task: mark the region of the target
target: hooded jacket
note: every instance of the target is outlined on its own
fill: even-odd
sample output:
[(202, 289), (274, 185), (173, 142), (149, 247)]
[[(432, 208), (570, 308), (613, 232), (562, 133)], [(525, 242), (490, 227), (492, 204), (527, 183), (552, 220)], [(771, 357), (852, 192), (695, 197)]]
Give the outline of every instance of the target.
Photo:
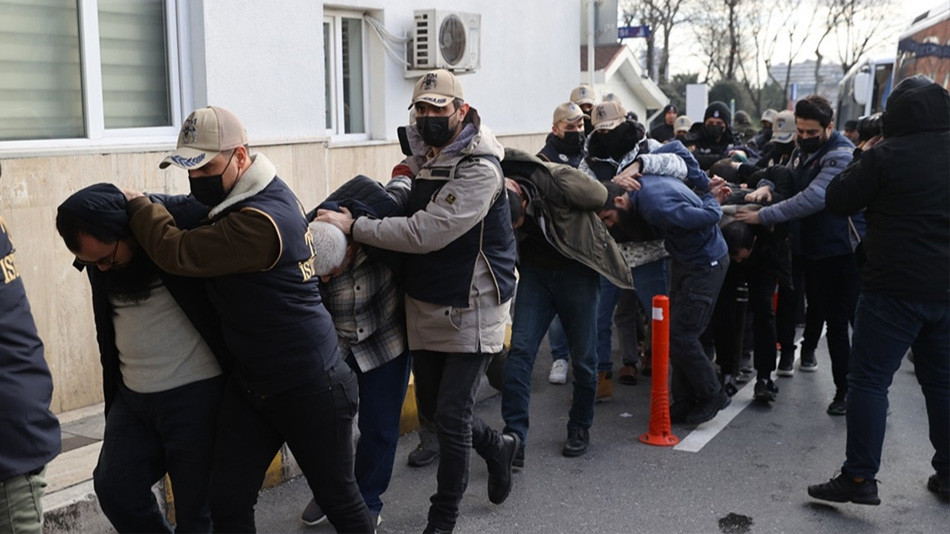
[[(220, 321), (206, 293), (206, 279), (173, 275), (158, 269), (157, 275), (214, 354), (223, 371), (228, 372), (233, 364), (233, 357), (227, 348), (220, 330)], [(107, 416), (115, 399), (119, 385), (122, 381), (118, 348), (116, 346), (116, 334), (114, 321), (114, 309), (106, 283), (107, 274), (96, 268), (86, 268), (86, 272), (90, 281), (95, 324), (103, 374), (104, 415)], [(207, 213), (207, 209), (190, 196), (148, 195), (151, 201), (165, 206), (180, 229), (191, 229), (197, 227)]]
[(912, 300), (947, 300), (950, 289), (950, 159), (950, 97), (945, 89), (923, 77), (913, 77), (900, 83), (890, 95), (883, 119), (884, 141), (863, 152), (828, 185), (825, 204), (830, 212), (844, 216), (866, 209), (867, 231), (864, 246), (867, 261), (861, 272), (862, 290)]
[(541, 228), (548, 243), (561, 255), (598, 272), (619, 287), (633, 289), (631, 273), (616, 243), (596, 214), (607, 200), (607, 189), (602, 185), (570, 166), (545, 162), (518, 149), (506, 148), (502, 167), (506, 175), (533, 192), (528, 210)]
[(701, 169), (706, 170), (710, 167), (717, 161), (725, 157), (729, 149), (735, 142), (734, 132), (727, 126), (718, 140), (712, 138), (706, 133), (704, 122), (696, 122), (691, 127), (683, 143), (692, 151), (694, 156), (699, 163)]

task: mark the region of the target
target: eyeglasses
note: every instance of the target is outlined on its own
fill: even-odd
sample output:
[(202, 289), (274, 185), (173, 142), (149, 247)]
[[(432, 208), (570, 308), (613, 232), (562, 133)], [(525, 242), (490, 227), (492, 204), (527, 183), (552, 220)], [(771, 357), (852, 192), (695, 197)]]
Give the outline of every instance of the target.
[(116, 258), (119, 242), (119, 240), (116, 240), (115, 247), (110, 257), (104, 257), (94, 261), (88, 261), (76, 259), (73, 264), (78, 267), (98, 267), (103, 270), (107, 270), (113, 268), (117, 265)]

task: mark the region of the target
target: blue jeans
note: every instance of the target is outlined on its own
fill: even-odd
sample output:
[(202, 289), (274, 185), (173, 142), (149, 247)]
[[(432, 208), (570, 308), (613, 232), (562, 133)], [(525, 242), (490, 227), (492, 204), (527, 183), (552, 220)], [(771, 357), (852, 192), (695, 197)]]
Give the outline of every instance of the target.
[[(632, 268), (632, 273), (636, 296), (643, 311), (647, 316), (647, 332), (649, 337), (652, 321), (652, 302), (654, 297), (658, 295), (668, 295), (670, 286), (669, 269), (670, 259), (662, 259)], [(636, 330), (633, 326), (627, 329), (619, 328), (618, 333), (621, 343), (621, 352), (624, 364), (635, 365), (637, 353), (637, 345)], [(645, 340), (645, 352), (648, 356), (651, 352), (650, 337)], [(623, 331), (633, 332), (633, 337), (628, 341), (624, 341)]]
[(121, 383), (107, 416), (103, 442), (98, 461), (93, 473), (94, 487), (102, 510), (118, 532), (174, 532), (160, 510), (151, 487), (168, 473), (175, 496), (177, 530), (181, 532), (211, 532), (212, 525), (209, 501), (215, 422), (222, 399), (225, 378), (218, 377), (196, 382), (166, 391), (153, 393), (135, 393)]
[(689, 265), (673, 261), (670, 301), (670, 335), (671, 397), (674, 402), (682, 402), (688, 405), (716, 395), (721, 389), (718, 377), (700, 342), (699, 338), (710, 321), (729, 263), (727, 255), (719, 259), (716, 265)]
[(504, 386), (502, 393), (502, 414), (505, 421), (505, 432), (514, 432), (525, 442), (529, 424), (529, 407), (532, 372), (539, 345), (555, 314), (561, 318), (570, 346), (573, 375), (573, 398), (568, 421), (568, 429), (587, 429), (592, 426), (596, 387), (596, 354), (594, 349), (596, 340), (596, 317), (599, 287), (599, 274), (580, 264), (574, 263), (564, 268), (555, 270), (531, 265), (521, 266), (513, 319), (511, 345), (505, 368)]
[(950, 476), (950, 341), (950, 304), (946, 301), (911, 301), (874, 293), (862, 293), (858, 300), (853, 337), (848, 397), (846, 458), (842, 470), (854, 477), (874, 478), (879, 471), (888, 407), (888, 390), (908, 348), (913, 348), (916, 376), (924, 394), (929, 423), (929, 436), (935, 452), (931, 463), (939, 476)]
[(566, 333), (559, 317), (555, 316), (550, 325), (548, 332), (548, 338), (551, 351), (552, 361), (560, 359), (567, 360), (570, 354)]
[(355, 455), (355, 475), (362, 496), (370, 512), (378, 514), (383, 504), (380, 498), (390, 483), (399, 435), (401, 411), (409, 377), (411, 356), (408, 350), (400, 356), (378, 367), (364, 373), (357, 370), (355, 363), (348, 361), (357, 374), (359, 389), (359, 409), (358, 426), (360, 433)]
[[(635, 291), (620, 289), (601, 276), (601, 294), (598, 312), (597, 345), (598, 371), (612, 371), (611, 349), (612, 345), (612, 322), (616, 324), (623, 365), (636, 365), (638, 358), (638, 338), (635, 324), (636, 310), (633, 298), (634, 293), (645, 313), (651, 313), (653, 296), (669, 294), (669, 275), (668, 268), (669, 260), (661, 259), (633, 268), (632, 273)], [(618, 316), (613, 316), (616, 307)]]
[(439, 458), (437, 476), (437, 491), (430, 499), (431, 504), (428, 514), (428, 525), (440, 529), (449, 531), (453, 530), (459, 514), (459, 505), (468, 483), (471, 449), (479, 450), (488, 444), (494, 431), (486, 426), (480, 418), (474, 416), (474, 405), (479, 383), (493, 355), (485, 353), (449, 353), (421, 350), (413, 350), (413, 369), (420, 417), (433, 422), (436, 428), (439, 445)]

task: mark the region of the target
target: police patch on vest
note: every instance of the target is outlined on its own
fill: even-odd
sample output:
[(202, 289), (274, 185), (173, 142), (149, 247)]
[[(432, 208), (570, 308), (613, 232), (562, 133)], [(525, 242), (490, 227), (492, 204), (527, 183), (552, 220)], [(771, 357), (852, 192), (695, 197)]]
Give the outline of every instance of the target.
[(456, 197), (452, 194), (448, 194), (445, 199), (448, 204), (452, 205), (456, 201)]

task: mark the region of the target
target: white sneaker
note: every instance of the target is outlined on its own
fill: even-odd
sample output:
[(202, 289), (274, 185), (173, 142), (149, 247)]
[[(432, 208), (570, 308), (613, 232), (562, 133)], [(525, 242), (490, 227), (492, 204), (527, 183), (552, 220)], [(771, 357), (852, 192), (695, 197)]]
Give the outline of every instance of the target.
[(568, 366), (567, 360), (562, 359), (558, 359), (553, 361), (549, 377), (549, 382), (553, 384), (566, 384), (567, 380)]

